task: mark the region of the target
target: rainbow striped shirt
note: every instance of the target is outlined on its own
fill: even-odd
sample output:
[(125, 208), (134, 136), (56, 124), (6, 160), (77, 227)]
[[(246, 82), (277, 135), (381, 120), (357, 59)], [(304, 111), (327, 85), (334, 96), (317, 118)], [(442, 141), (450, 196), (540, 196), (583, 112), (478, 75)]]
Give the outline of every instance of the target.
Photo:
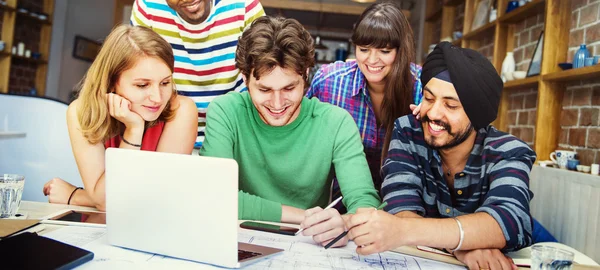
[(204, 136), (206, 109), (213, 99), (230, 91), (242, 92), (247, 90), (243, 82), (241, 74), (235, 66), (235, 56), (238, 40), (244, 30), (257, 18), (265, 14), (259, 0), (213, 0), (209, 16), (205, 22), (197, 25), (191, 24), (182, 19), (176, 12), (168, 6), (165, 0), (136, 0), (132, 9), (131, 24), (149, 27), (159, 34), (170, 43), (173, 49), (175, 60), (175, 68), (173, 77), (179, 94), (190, 97), (196, 104), (198, 111), (198, 137), (196, 141), (196, 147), (201, 146)]

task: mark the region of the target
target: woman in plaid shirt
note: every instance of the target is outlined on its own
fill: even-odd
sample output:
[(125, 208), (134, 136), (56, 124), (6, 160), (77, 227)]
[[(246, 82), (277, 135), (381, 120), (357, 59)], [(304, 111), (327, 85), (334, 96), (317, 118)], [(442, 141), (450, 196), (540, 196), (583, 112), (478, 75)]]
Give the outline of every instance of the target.
[[(399, 117), (410, 113), (409, 105), (412, 103), (419, 104), (422, 97), (420, 78), (421, 68), (415, 64), (415, 49), (412, 30), (408, 21), (399, 7), (390, 2), (373, 4), (364, 11), (356, 24), (352, 37), (352, 42), (356, 47), (356, 61), (338, 62), (324, 66), (316, 73), (306, 95), (341, 107), (347, 110), (353, 117), (358, 126), (363, 142), (364, 149), (376, 189), (380, 189), (382, 181), (380, 170), (382, 156), (386, 155), (391, 136), (394, 120)], [(339, 196), (339, 189), (334, 181), (333, 198)]]

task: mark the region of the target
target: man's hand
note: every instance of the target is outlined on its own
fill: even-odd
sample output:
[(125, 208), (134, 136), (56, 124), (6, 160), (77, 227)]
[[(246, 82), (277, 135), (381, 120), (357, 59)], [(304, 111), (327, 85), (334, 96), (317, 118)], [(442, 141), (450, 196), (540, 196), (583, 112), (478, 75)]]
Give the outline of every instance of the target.
[(455, 252), (454, 254), (458, 260), (466, 264), (470, 270), (490, 269), (491, 270), (516, 270), (517, 268), (512, 259), (506, 256), (498, 249), (478, 249), (465, 251), (460, 250)]
[(357, 244), (357, 253), (363, 255), (378, 253), (393, 249), (400, 246), (405, 245), (403, 236), (410, 232), (404, 232), (402, 224), (402, 219), (394, 216), (384, 211), (373, 208), (359, 208), (354, 216), (349, 218), (346, 227), (351, 228), (347, 236)]
[(70, 195), (72, 194), (76, 187), (60, 178), (54, 178), (44, 184), (43, 191), (44, 195), (48, 197), (48, 201), (51, 203), (67, 204)]
[[(345, 221), (336, 209), (332, 208), (324, 210), (320, 207), (315, 207), (305, 211), (305, 218), (301, 224), (301, 228), (305, 228), (302, 233), (304, 236), (312, 236), (313, 240), (323, 246), (327, 245), (332, 240), (345, 231)], [(348, 237), (344, 237), (335, 243), (332, 247), (336, 247), (345, 246), (348, 241)]]

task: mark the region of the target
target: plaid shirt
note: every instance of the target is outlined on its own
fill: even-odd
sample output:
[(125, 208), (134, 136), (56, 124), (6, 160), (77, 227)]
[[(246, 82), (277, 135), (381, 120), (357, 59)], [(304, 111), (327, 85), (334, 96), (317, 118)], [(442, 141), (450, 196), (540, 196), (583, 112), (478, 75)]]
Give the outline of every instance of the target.
[[(355, 61), (343, 62), (339, 61), (328, 65), (324, 65), (314, 76), (311, 85), (306, 94), (307, 97), (317, 97), (320, 101), (330, 103), (345, 109), (351, 114), (357, 124), (363, 143), (364, 149), (375, 185), (378, 190), (381, 184), (381, 176), (380, 171), (381, 159), (381, 155), (385, 134), (385, 128), (382, 126), (377, 127), (376, 120), (373, 108), (366, 83), (366, 79)], [(422, 97), (422, 87), (420, 79), (421, 71), (421, 67), (415, 64), (411, 64), (410, 68), (414, 81), (413, 95), (414, 99), (414, 104), (420, 104)]]
[(423, 216), (434, 218), (446, 218), (481, 212), (487, 213), (496, 220), (501, 228), (506, 240), (504, 251), (513, 251), (532, 245), (532, 221), (529, 204), (534, 194), (529, 190), (529, 174), (537, 155), (528, 145), (511, 135), (497, 130), (491, 125), (478, 131), (473, 147), (464, 170), (455, 174), (453, 186), (449, 187), (444, 177), (439, 153), (429, 147), (425, 141), (421, 122), (411, 115), (396, 119), (388, 154), (382, 168), (384, 180), (381, 191), (384, 201), (388, 202), (384, 210), (392, 214), (404, 211), (414, 211)]

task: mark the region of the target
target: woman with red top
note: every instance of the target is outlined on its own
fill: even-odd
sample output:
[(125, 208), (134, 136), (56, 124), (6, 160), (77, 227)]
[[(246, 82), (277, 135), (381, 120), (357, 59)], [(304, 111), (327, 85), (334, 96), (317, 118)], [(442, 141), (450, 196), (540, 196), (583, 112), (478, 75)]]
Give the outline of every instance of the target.
[(69, 105), (67, 112), (67, 122), (72, 148), (85, 189), (80, 189), (59, 178), (53, 179), (46, 183), (43, 190), (51, 202), (95, 207), (101, 210), (105, 210), (105, 149), (110, 147), (187, 154), (191, 154), (197, 134), (197, 110), (193, 101), (189, 98), (177, 95), (172, 78), (174, 67), (174, 57), (170, 44), (149, 28), (125, 25), (117, 27), (110, 33), (98, 55), (82, 81), (79, 97)]

